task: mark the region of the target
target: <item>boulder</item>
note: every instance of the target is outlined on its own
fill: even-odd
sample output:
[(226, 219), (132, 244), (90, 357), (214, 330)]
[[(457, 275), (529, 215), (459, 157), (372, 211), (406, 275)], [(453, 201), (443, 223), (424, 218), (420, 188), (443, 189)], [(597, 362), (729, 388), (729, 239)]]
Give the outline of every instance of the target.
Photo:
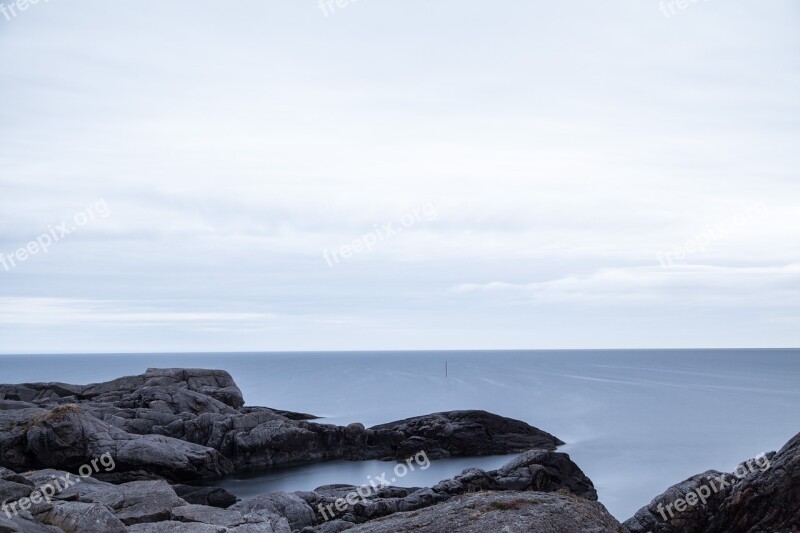
[(216, 487), (193, 486), (185, 485), (174, 485), (173, 488), (179, 496), (188, 503), (192, 504), (205, 505), (225, 509), (236, 503), (238, 498), (224, 489)]
[(237, 511), (247, 515), (256, 515), (264, 513), (268, 515), (277, 515), (285, 517), (293, 530), (301, 530), (305, 527), (313, 525), (315, 521), (315, 514), (310, 505), (296, 494), (281, 492), (274, 492), (247, 500), (236, 504), (229, 509), (233, 511)]
[[(442, 503), (418, 511), (397, 513), (385, 518), (373, 521), (347, 529), (348, 533), (398, 533), (423, 531), (427, 533), (469, 533), (538, 531), (552, 533), (594, 532), (599, 533), (625, 533), (625, 529), (608, 512), (602, 504), (569, 494), (530, 492), (487, 492), (459, 496)], [(328, 531), (318, 528), (319, 532)]]
[(99, 503), (67, 502), (58, 502), (51, 506), (49, 511), (38, 518), (47, 524), (57, 526), (63, 531), (88, 532), (126, 533), (127, 529), (123, 523), (104, 505)]
[(123, 500), (120, 507), (115, 509), (115, 515), (126, 525), (167, 520), (172, 517), (172, 510), (176, 507), (187, 505), (185, 501), (179, 498), (166, 481), (142, 481), (129, 483), (119, 486), (122, 491)]
[[(631, 533), (701, 533), (723, 533), (733, 531), (744, 533), (773, 532), (792, 532), (800, 528), (800, 433), (776, 453), (764, 454), (741, 463), (731, 474), (712, 471), (699, 474), (670, 487), (624, 523)], [(676, 505), (679, 500), (684, 503)]]
[(475, 456), (494, 455), (521, 452), (534, 448), (552, 450), (564, 443), (552, 435), (520, 421), (477, 410), (439, 413), (392, 422), (372, 427), (371, 430), (386, 430), (402, 433), (405, 438), (400, 444), (396, 457), (401, 458), (408, 457), (425, 450), (430, 458), (457, 456)]

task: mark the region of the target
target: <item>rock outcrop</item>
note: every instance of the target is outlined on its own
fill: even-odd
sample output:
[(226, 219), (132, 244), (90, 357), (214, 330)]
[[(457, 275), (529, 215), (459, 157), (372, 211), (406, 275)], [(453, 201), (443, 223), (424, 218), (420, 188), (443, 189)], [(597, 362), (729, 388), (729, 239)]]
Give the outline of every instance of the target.
[[(625, 529), (608, 512), (602, 504), (565, 494), (530, 492), (514, 492), (508, 493), (488, 492), (460, 496), (420, 512), (403, 512), (348, 529), (348, 533), (399, 533), (414, 532), (437, 533), (478, 533), (495, 532), (499, 533), (534, 532), (561, 533), (589, 532), (606, 533), (625, 533)], [(318, 529), (319, 533), (333, 533), (336, 529)]]
[[(21, 508), (16, 496), (9, 496), (7, 492), (0, 492), (4, 505), (0, 515), (0, 532), (41, 532), (122, 533), (130, 531), (146, 532), (189, 531), (290, 533), (289, 523), (285, 517), (263, 510), (257, 513), (244, 514), (237, 511), (190, 503), (181, 498), (166, 481), (137, 481), (116, 485), (86, 477), (52, 496)], [(69, 472), (47, 469), (23, 474), (21, 478), (29, 488), (26, 497), (34, 491), (70, 476)]]
[(762, 455), (744, 462), (731, 473), (709, 471), (692, 477), (667, 489), (623, 524), (633, 533), (724, 533), (728, 532), (755, 533), (763, 532), (778, 533), (793, 533), (800, 530), (800, 433), (777, 452)]
[(310, 415), (257, 407), (245, 407), (242, 394), (228, 373), (220, 370), (186, 369), (150, 369), (144, 374), (91, 385), (48, 383), (0, 386), (0, 430), (0, 464), (16, 470), (51, 467), (72, 470), (107, 452), (115, 459), (114, 478), (124, 482), (126, 473), (133, 472), (138, 476), (176, 480), (213, 479), (232, 473), (291, 464), (332, 459), (402, 459), (426, 449), (433, 458), (521, 452), (533, 448), (553, 450), (562, 442), (553, 436), (522, 422), (479, 411), (460, 411), (423, 416), (366, 429), (358, 423), (345, 427), (309, 422)]
[[(246, 407), (240, 390), (226, 372), (214, 370), (150, 369), (144, 374), (86, 386), (51, 383), (0, 386), (0, 533), (129, 532), (297, 533), (462, 532), (580, 531), (646, 533), (800, 532), (800, 433), (779, 450), (744, 462), (731, 473), (706, 471), (673, 486), (621, 525), (599, 504), (593, 484), (566, 454), (555, 451), (561, 440), (526, 423), (479, 411), (457, 411), (421, 416), (368, 428), (356, 422), (345, 427), (316, 423), (311, 415), (260, 407)], [(222, 489), (192, 482), (265, 467), (329, 459), (404, 459), (423, 453), (426, 459), (522, 452), (502, 467), (491, 472), (472, 468), (428, 488), (334, 485), (294, 493), (276, 492), (241, 501)]]
[(480, 456), (519, 452), (530, 449), (538, 448), (551, 450), (564, 443), (552, 435), (520, 421), (491, 414), (484, 411), (453, 411), (412, 418), (375, 426), (372, 430), (388, 430), (401, 433), (406, 437), (399, 445), (398, 457), (408, 457), (424, 450), (430, 459), (454, 456)]
[(589, 501), (597, 501), (597, 495), (592, 483), (570, 459), (567, 454), (542, 450), (531, 450), (510, 461), (499, 469), (487, 472), (476, 468), (467, 469), (453, 478), (442, 481), (430, 488), (409, 488), (389, 487), (372, 491), (360, 498), (340, 512), (336, 504), (349, 495), (360, 494), (359, 487), (344, 485), (322, 487), (312, 492), (297, 493), (298, 497), (305, 501), (316, 516), (314, 523), (319, 524), (335, 521), (357, 524), (374, 520), (397, 513), (415, 511), (446, 502), (455, 497), (479, 492), (520, 491), (546, 493), (561, 491)]
[[(226, 509), (187, 501), (165, 480), (134, 481), (116, 485), (88, 477), (82, 478), (50, 498), (21, 506), (18, 498), (71, 476), (68, 472), (48, 469), (19, 474), (4, 470), (0, 474), (11, 483), (0, 495), (10, 513), (0, 516), (0, 532), (83, 532), (88, 533), (193, 531), (286, 533), (301, 531), (305, 533), (329, 533), (346, 529), (387, 532), (420, 530), (425, 531), (477, 531), (481, 528), (505, 525), (521, 528), (511, 531), (526, 531), (539, 524), (556, 529), (537, 529), (544, 531), (622, 531), (619, 525), (596, 500), (596, 493), (591, 482), (564, 453), (532, 449), (494, 472), (470, 469), (431, 488), (384, 487), (360, 499), (341, 513), (328, 515), (327, 510), (335, 509), (340, 498), (345, 500), (360, 487), (341, 485), (294, 493), (276, 492), (236, 503)], [(201, 488), (194, 492), (190, 486), (177, 486), (181, 494), (209, 493)], [(459, 524), (448, 530), (448, 524)]]

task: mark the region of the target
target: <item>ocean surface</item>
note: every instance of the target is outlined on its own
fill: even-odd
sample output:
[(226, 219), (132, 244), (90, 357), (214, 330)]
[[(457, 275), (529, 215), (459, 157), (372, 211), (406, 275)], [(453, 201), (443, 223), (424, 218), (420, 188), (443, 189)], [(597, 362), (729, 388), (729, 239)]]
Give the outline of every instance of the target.
[[(244, 394), (247, 404), (311, 413), (324, 417), (323, 422), (341, 424), (360, 422), (368, 426), (408, 417), (449, 410), (480, 409), (522, 420), (553, 434), (568, 443), (559, 450), (567, 452), (595, 484), (601, 502), (622, 521), (670, 485), (707, 469), (730, 471), (740, 462), (765, 451), (776, 450), (800, 430), (800, 349), (771, 350), (743, 349), (739, 350), (636, 350), (365, 352), (211, 354), (0, 355), (0, 383), (55, 381), (84, 384), (143, 372), (149, 367), (199, 367), (229, 370)], [(287, 468), (218, 482), (242, 498), (275, 490), (307, 490), (330, 483), (367, 484), (367, 478), (392, 473), (393, 462), (335, 462)], [(395, 482), (401, 486), (429, 486), (468, 467), (497, 468), (510, 456), (437, 460), (424, 470), (420, 466)]]

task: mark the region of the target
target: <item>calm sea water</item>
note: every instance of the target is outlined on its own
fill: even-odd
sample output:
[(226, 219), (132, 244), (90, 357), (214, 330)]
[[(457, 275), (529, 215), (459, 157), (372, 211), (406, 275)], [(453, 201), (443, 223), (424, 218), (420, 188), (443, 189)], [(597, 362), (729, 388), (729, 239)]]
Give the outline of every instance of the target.
[[(325, 422), (341, 424), (360, 422), (369, 425), (445, 410), (481, 409), (526, 421), (568, 442), (563, 448), (594, 482), (602, 502), (619, 519), (624, 520), (670, 485), (709, 468), (730, 471), (741, 461), (764, 451), (776, 450), (800, 430), (800, 350), (655, 350), (424, 352), (217, 354), (144, 354), (0, 356), (0, 382), (58, 381), (84, 384), (142, 372), (149, 367), (191, 367), (220, 368), (229, 371), (242, 389), (248, 404), (312, 413), (325, 417)], [(374, 461), (360, 463), (336, 462), (283, 469), (222, 483), (242, 498), (274, 490), (309, 490), (328, 483), (366, 483), (367, 477), (391, 471), (393, 464)], [(468, 467), (496, 468), (508, 460), (507, 456), (436, 461), (424, 471), (419, 469), (396, 482), (403, 486), (429, 486)]]

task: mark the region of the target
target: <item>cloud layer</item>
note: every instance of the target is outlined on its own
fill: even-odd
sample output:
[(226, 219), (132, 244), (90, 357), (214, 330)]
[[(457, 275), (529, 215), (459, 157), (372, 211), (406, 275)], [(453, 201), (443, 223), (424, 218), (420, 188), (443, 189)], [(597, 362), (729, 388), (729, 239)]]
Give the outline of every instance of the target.
[[(697, 3), (667, 19), (654, 2), (515, 3), (394, 1), (352, 3), (327, 18), (314, 1), (274, 4), (246, 0), (233, 8), (202, 0), (184, 6), (144, 0), (128, 5), (80, 0), (37, 4), (11, 20), (0, 19), (0, 201), (0, 253), (11, 257), (48, 230), (103, 199), (111, 215), (83, 225), (62, 241), (0, 273), (0, 352), (324, 349), (751, 346), (798, 346), (800, 235), (800, 104), (799, 7), (787, 0), (757, 6), (743, 1)], [(330, 266), (324, 250), (340, 250), (428, 204), (436, 213)]]

